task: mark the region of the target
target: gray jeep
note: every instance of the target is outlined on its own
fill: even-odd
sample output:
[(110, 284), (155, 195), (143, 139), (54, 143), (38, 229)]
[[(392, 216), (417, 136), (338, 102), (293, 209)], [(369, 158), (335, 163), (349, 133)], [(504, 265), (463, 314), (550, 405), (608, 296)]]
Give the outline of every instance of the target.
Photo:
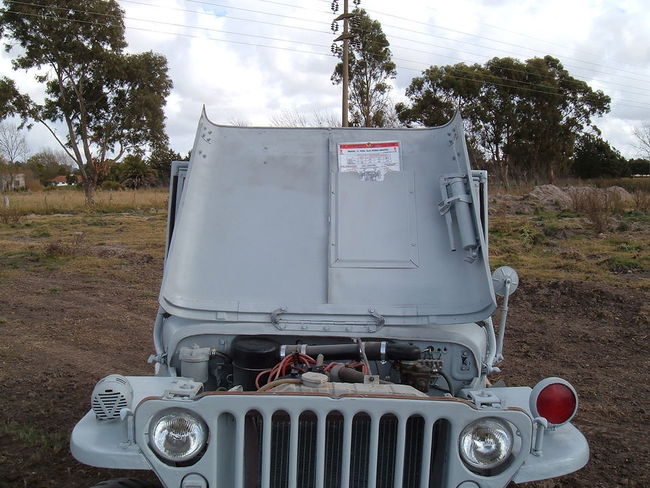
[[(90, 411), (78, 422), (71, 436), (71, 452), (80, 462), (98, 467), (154, 471), (164, 488), (362, 488), (413, 487), (486, 488), (556, 477), (579, 469), (588, 461), (588, 444), (571, 422), (579, 402), (573, 386), (559, 378), (546, 378), (533, 388), (491, 384), (489, 375), (499, 371), (509, 296), (519, 284), (515, 271), (505, 266), (491, 273), (488, 260), (487, 174), (470, 168), (460, 116), (443, 127), (420, 129), (310, 128), (256, 128), (216, 126), (202, 114), (189, 163), (174, 163), (171, 181), (166, 259), (154, 332), (154, 377), (107, 376), (92, 391)], [(129, 478), (100, 483), (103, 488), (150, 486)], [(497, 295), (503, 297), (497, 335), (491, 317), (497, 308)]]

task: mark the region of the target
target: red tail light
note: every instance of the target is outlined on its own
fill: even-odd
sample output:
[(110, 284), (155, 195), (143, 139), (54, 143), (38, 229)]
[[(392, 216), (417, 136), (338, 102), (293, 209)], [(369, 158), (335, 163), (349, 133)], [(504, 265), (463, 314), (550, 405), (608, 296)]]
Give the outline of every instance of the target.
[(550, 425), (557, 426), (561, 425), (571, 420), (577, 411), (578, 402), (578, 398), (575, 390), (570, 383), (560, 378), (547, 378), (536, 385), (531, 394), (530, 401), (530, 407), (531, 411), (535, 417), (542, 417), (546, 419)]

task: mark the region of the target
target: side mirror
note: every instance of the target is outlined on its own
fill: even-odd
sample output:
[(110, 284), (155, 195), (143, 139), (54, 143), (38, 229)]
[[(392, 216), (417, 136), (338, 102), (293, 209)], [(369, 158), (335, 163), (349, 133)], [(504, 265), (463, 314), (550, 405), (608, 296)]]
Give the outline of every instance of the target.
[(492, 276), (494, 290), (497, 295), (503, 297), (511, 295), (517, 289), (519, 282), (518, 274), (514, 269), (508, 266), (502, 266), (495, 270)]
[(496, 294), (504, 298), (501, 309), (500, 321), (498, 335), (496, 353), (496, 361), (500, 363), (503, 359), (503, 346), (508, 310), (508, 304), (509, 296), (517, 289), (519, 282), (518, 275), (514, 269), (508, 266), (502, 266), (494, 271), (492, 277), (494, 290)]

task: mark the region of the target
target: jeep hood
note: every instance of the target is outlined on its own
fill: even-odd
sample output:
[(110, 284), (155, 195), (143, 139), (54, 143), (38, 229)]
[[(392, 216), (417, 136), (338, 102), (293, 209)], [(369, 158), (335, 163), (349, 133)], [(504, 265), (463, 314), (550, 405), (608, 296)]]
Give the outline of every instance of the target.
[(477, 189), (473, 189), (461, 118), (457, 116), (443, 127), (420, 129), (313, 128), (257, 128), (217, 126), (202, 113), (165, 266), (160, 302), (165, 310), (179, 317), (240, 322), (280, 323), (280, 319), (312, 322), (392, 325), (468, 323), (487, 318), (496, 307), (489, 269)]

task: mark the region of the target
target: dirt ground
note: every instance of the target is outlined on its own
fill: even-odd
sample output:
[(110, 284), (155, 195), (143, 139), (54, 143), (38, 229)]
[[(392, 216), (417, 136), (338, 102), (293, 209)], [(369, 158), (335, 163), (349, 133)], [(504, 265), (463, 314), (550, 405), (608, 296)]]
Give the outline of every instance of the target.
[[(5, 228), (5, 239), (12, 239), (17, 249), (0, 255), (0, 435), (0, 487), (59, 488), (86, 488), (104, 479), (125, 475), (121, 472), (95, 469), (77, 463), (69, 454), (68, 437), (75, 423), (89, 408), (89, 396), (96, 381), (108, 373), (147, 374), (152, 370), (145, 360), (152, 351), (151, 333), (161, 275), (164, 216), (142, 218), (137, 224), (156, 228), (146, 245), (132, 238), (118, 242), (119, 229), (131, 225), (131, 221), (93, 226), (93, 239), (79, 256), (66, 257), (66, 248), (39, 255), (37, 237), (41, 222), (36, 219), (28, 235)], [(529, 278), (521, 272), (521, 286), (512, 298), (502, 378), (510, 385), (532, 385), (547, 376), (562, 376), (575, 384), (580, 395), (580, 409), (574, 422), (589, 439), (592, 455), (587, 468), (559, 479), (525, 485), (529, 487), (650, 487), (650, 407), (647, 288), (613, 286), (587, 280), (550, 280)]]

